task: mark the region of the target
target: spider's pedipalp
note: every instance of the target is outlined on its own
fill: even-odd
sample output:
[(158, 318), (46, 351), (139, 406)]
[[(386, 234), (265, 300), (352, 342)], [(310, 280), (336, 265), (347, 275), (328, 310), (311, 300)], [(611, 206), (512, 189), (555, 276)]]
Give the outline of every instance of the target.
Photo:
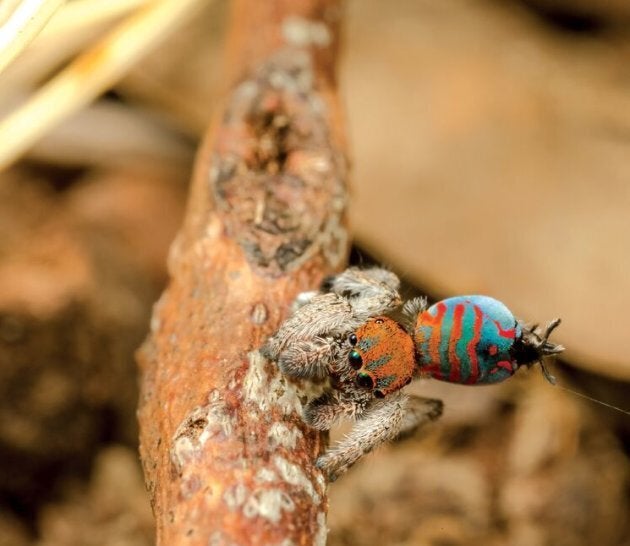
[(366, 408), (372, 399), (372, 396), (365, 392), (348, 386), (342, 390), (332, 390), (328, 391), (318, 398), (308, 403), (304, 409), (303, 416), (304, 421), (310, 426), (318, 430), (328, 430), (341, 418), (355, 418), (363, 414)]
[(319, 397), (309, 402), (304, 408), (302, 417), (305, 423), (317, 430), (324, 431), (328, 430), (343, 416), (339, 410), (338, 405), (338, 393), (335, 391), (328, 391)]
[(291, 377), (315, 379), (324, 379), (330, 372), (331, 366), (337, 357), (339, 350), (337, 344), (331, 338), (315, 338), (295, 342), (279, 353), (277, 359), (278, 365), (282, 373)]

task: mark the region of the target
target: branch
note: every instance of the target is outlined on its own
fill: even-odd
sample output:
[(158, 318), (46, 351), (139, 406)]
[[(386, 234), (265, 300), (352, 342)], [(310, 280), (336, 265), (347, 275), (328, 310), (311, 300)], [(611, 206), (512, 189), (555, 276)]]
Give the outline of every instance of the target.
[(142, 375), (140, 408), (141, 454), (157, 522), (158, 545), (247, 544), (325, 544), (326, 534), (326, 492), (324, 479), (313, 464), (323, 439), (301, 421), (300, 391), (279, 374), (275, 364), (265, 361), (256, 351), (284, 318), (296, 293), (317, 286), (323, 276), (342, 267), (347, 253), (345, 165), (342, 125), (335, 93), (334, 65), (340, 12), (338, 0), (235, 0), (230, 29), (226, 99), (198, 156), (186, 219), (170, 256), (171, 284), (155, 308), (151, 334), (139, 354)]

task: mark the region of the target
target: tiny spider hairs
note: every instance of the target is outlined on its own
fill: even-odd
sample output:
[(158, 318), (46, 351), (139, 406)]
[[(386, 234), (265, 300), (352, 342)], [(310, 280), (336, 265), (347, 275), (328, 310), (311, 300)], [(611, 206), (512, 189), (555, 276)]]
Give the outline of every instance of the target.
[(494, 384), (511, 377), (519, 367), (540, 363), (545, 377), (555, 385), (555, 380), (543, 364), (543, 357), (560, 353), (564, 348), (548, 341), (548, 337), (561, 321), (556, 319), (545, 328), (529, 327), (518, 321), (504, 304), (488, 296), (460, 296), (443, 300), (429, 307), (424, 297), (411, 300), (402, 307), (403, 319), (399, 322), (386, 315), (402, 306), (397, 275), (380, 268), (361, 269), (350, 268), (340, 274), (326, 279), (318, 292), (306, 292), (299, 295), (293, 306), (293, 312), (261, 349), (263, 356), (277, 363), (282, 373), (289, 377), (316, 380), (328, 379), (330, 385), (321, 396), (310, 401), (304, 407), (303, 420), (316, 430), (328, 430), (341, 418), (355, 419), (356, 423), (345, 438), (318, 458), (316, 464), (333, 481), (367, 453), (382, 443), (412, 432), (424, 424), (438, 418), (442, 412), (442, 401), (403, 393), (402, 389), (416, 377), (432, 377), (439, 380), (469, 385)]

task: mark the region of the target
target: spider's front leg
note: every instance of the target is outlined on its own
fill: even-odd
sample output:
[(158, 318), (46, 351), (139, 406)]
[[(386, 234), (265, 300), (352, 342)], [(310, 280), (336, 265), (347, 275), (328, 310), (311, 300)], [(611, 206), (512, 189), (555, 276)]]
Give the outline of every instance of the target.
[(362, 320), (394, 310), (402, 303), (398, 291), (400, 284), (398, 277), (393, 273), (383, 268), (375, 268), (361, 269), (352, 267), (337, 275), (327, 278), (322, 285), (322, 290), (337, 294), (347, 300), (352, 307), (354, 314)]
[[(325, 372), (327, 362), (325, 345), (335, 339), (343, 338), (360, 324), (360, 320), (354, 317), (351, 306), (345, 299), (333, 293), (315, 295), (306, 303), (297, 309), (293, 315), (283, 322), (279, 329), (267, 342), (261, 349), (263, 356), (275, 361), (283, 360), (286, 365), (286, 374), (302, 377), (313, 377)], [(318, 355), (325, 357), (319, 366), (308, 366), (314, 373), (308, 372), (292, 373), (298, 370), (300, 363), (305, 360), (315, 363)]]
[(309, 402), (304, 409), (303, 416), (303, 420), (311, 427), (321, 431), (329, 430), (336, 422), (342, 418), (350, 418), (354, 419), (365, 411), (373, 398), (371, 394), (364, 390), (360, 393), (356, 388), (351, 388), (349, 393), (346, 386), (346, 390), (331, 390), (326, 392), (318, 398)]
[(435, 419), (441, 414), (442, 406), (440, 401), (416, 397), (410, 397), (399, 391), (384, 399), (373, 400), (347, 436), (333, 448), (319, 458), (316, 463), (318, 467), (326, 472), (330, 481), (334, 481), (362, 457), (384, 442), (394, 439), (402, 433), (407, 433), (426, 423)]
[(312, 379), (323, 379), (327, 376), (335, 361), (338, 357), (340, 350), (339, 344), (332, 338), (317, 338), (294, 342), (278, 354), (277, 359), (278, 366), (282, 373), (290, 377)]
[(403, 422), (407, 404), (407, 396), (398, 392), (385, 399), (375, 400), (364, 413), (347, 436), (335, 446), (317, 459), (316, 465), (326, 473), (330, 481), (334, 481), (344, 473), (364, 455), (382, 443), (393, 439), (399, 434)]

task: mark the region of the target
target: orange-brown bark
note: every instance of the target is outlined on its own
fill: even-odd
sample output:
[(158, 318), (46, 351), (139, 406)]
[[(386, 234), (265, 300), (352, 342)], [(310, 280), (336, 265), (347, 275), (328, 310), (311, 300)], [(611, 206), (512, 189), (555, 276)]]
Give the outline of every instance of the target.
[(337, 0), (236, 0), (234, 4), (228, 48), (229, 83), (224, 102), (198, 156), (186, 220), (170, 255), (171, 284), (155, 308), (151, 333), (139, 354), (142, 375), (140, 409), (141, 455), (157, 521), (158, 545), (254, 544), (324, 544), (326, 533), (326, 493), (324, 479), (312, 463), (321, 447), (321, 437), (301, 423), (299, 391), (279, 374), (274, 364), (264, 360), (256, 351), (287, 314), (288, 306), (298, 291), (315, 288), (324, 275), (342, 267), (347, 251), (347, 233), (344, 225), (346, 164), (341, 120), (335, 97), (334, 66), (340, 8)]

